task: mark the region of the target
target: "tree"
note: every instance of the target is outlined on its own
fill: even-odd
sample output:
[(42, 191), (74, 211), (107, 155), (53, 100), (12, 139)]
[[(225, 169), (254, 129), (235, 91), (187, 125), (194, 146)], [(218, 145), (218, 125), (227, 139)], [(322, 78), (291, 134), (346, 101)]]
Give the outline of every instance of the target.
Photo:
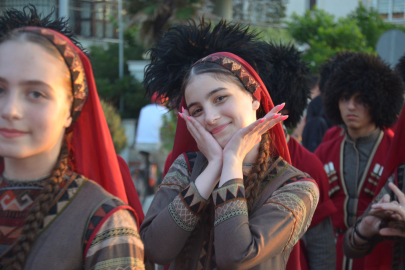
[(120, 79), (119, 77), (118, 60), (118, 44), (110, 44), (106, 49), (100, 46), (94, 46), (90, 47), (90, 55), (94, 73), (97, 89), (100, 97), (116, 108), (119, 107), (120, 96), (123, 95), (124, 101), (124, 109), (121, 113), (121, 117), (126, 118), (137, 118), (141, 108), (150, 102), (144, 97), (144, 91), (141, 83), (130, 75), (126, 61), (129, 59), (141, 59), (144, 50), (142, 46), (136, 45), (134, 41), (128, 41), (124, 50), (124, 77)]
[(106, 101), (101, 100), (101, 104), (109, 129), (113, 142), (116, 153), (120, 153), (126, 146), (127, 144), (127, 140), (124, 127), (122, 126), (121, 125), (121, 119), (119, 115), (116, 111), (114, 107), (105, 102)]
[(357, 52), (374, 53), (374, 49), (368, 45), (366, 37), (362, 33), (357, 20), (350, 17), (343, 17), (336, 20), (334, 16), (322, 10), (315, 8), (312, 10), (307, 10), (303, 16), (298, 16), (297, 14), (293, 14), (291, 22), (287, 23), (290, 34), (299, 44), (308, 44), (309, 48), (303, 57), (303, 59), (309, 62), (314, 73), (318, 72), (319, 66), (328, 58), (334, 55), (338, 52), (348, 50)]
[(168, 153), (172, 151), (173, 147), (177, 124), (177, 116), (174, 111), (175, 110), (170, 110), (168, 114), (163, 115), (163, 124), (161, 128), (160, 129), (160, 133), (162, 145), (162, 147), (165, 153)]
[(392, 29), (399, 29), (405, 32), (405, 27), (401, 25), (398, 25), (386, 22), (381, 18), (377, 10), (378, 9), (373, 8), (367, 9), (361, 2), (356, 10), (348, 15), (349, 18), (357, 21), (357, 24), (361, 31), (364, 36), (365, 36), (367, 45), (375, 50), (378, 40), (385, 31)]
[(149, 47), (159, 35), (163, 31), (167, 30), (171, 23), (195, 17), (198, 10), (202, 8), (202, 7), (206, 0), (126, 0), (126, 8), (129, 14), (134, 15), (132, 19), (132, 24), (137, 24), (141, 27), (139, 29), (140, 39), (144, 41), (144, 46)]

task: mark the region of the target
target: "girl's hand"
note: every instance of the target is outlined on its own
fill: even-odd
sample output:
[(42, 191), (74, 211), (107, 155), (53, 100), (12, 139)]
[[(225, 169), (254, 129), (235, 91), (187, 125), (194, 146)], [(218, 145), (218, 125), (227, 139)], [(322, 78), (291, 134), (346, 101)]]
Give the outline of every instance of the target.
[[(381, 221), (381, 219), (377, 217), (373, 216), (367, 216), (362, 219), (362, 220), (357, 226), (357, 231), (362, 235), (366, 237), (371, 237), (379, 233), (379, 228)], [(386, 193), (376, 205), (383, 203), (389, 203), (390, 201), (390, 196)], [(370, 209), (370, 213), (375, 213), (380, 212), (379, 210), (375, 209), (373, 209), (373, 204), (371, 211)]]
[(284, 107), (284, 103), (274, 107), (271, 111), (267, 113), (265, 117), (257, 120), (245, 128), (241, 129), (237, 132), (235, 134), (227, 144), (223, 151), (224, 163), (230, 160), (238, 164), (242, 164), (245, 157), (252, 149), (256, 145), (261, 141), (261, 136), (271, 128), (278, 123), (288, 118), (288, 116), (281, 116), (277, 113)]
[(208, 162), (216, 162), (222, 166), (222, 151), (223, 151), (221, 147), (212, 135), (212, 134), (207, 131), (199, 122), (189, 115), (188, 110), (182, 109), (182, 113), (179, 112), (180, 117), (182, 117), (185, 121), (188, 129), (191, 134), (195, 140), (197, 144), (199, 151), (207, 158)]
[[(399, 202), (395, 201), (389, 202), (391, 201), (380, 202), (377, 204), (372, 205), (373, 210), (379, 211), (383, 211), (387, 213), (391, 214), (391, 218), (400, 221), (405, 221), (405, 195), (394, 183), (389, 183), (388, 186), (394, 193), (398, 199)], [(391, 228), (389, 223), (388, 227), (380, 230), (380, 234), (384, 236), (394, 236), (405, 237), (405, 232), (394, 228)]]

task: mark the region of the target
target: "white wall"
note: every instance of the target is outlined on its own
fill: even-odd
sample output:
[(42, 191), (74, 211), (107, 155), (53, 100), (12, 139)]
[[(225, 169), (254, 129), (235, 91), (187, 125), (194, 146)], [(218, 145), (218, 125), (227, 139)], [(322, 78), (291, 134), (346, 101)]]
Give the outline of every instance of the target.
[(299, 15), (303, 15), (305, 12), (307, 8), (308, 4), (307, 5), (307, 0), (288, 0), (288, 4), (286, 6), (286, 14), (287, 20), (294, 12), (297, 13)]

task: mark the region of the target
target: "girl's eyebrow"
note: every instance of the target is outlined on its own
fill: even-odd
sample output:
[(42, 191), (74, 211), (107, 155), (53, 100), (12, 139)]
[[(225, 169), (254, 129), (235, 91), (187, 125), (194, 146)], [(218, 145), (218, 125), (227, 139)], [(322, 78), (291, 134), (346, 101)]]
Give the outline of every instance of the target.
[[(227, 89), (223, 87), (219, 87), (214, 89), (213, 90), (208, 93), (207, 92), (206, 99), (207, 99), (211, 96), (215, 94), (217, 92), (222, 90), (226, 90)], [(187, 104), (187, 108), (191, 108), (191, 107), (196, 105), (200, 102), (194, 102), (192, 103), (188, 105)]]

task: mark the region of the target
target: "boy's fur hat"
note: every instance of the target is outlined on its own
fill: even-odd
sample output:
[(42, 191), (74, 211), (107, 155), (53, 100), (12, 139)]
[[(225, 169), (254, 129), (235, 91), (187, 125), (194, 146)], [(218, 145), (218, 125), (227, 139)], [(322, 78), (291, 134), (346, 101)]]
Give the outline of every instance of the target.
[(327, 117), (336, 124), (344, 124), (339, 108), (339, 101), (342, 96), (351, 97), (356, 93), (360, 93), (362, 102), (369, 108), (369, 112), (377, 127), (381, 128), (392, 126), (396, 121), (403, 104), (404, 85), (399, 75), (386, 63), (378, 56), (355, 52), (353, 56), (346, 59), (340, 63), (338, 68), (331, 73), (325, 84), (323, 96), (324, 108)]

